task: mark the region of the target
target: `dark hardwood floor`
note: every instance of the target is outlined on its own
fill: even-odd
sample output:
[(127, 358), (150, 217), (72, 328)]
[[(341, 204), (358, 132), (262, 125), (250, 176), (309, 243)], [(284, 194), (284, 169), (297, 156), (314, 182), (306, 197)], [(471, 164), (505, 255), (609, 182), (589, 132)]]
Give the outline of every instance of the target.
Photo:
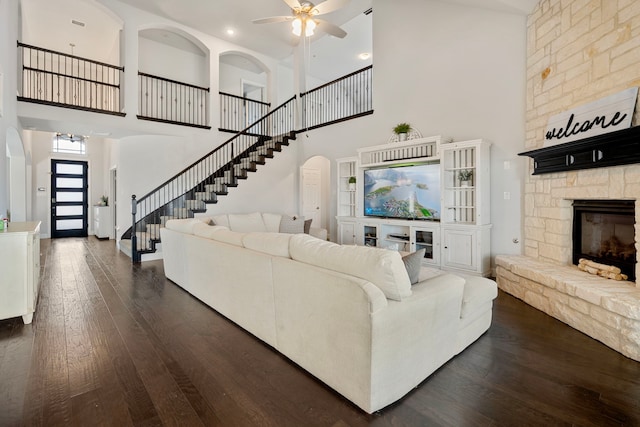
[(132, 266), (128, 258), (116, 251), (114, 242), (89, 239), (42, 240), (42, 277), (40, 297), (33, 324), (24, 326), (20, 318), (0, 321), (0, 425), (87, 426), (95, 425), (318, 426), (552, 426), (556, 425), (595, 426), (640, 425), (640, 364), (622, 355), (502, 292), (494, 306), (494, 321), (490, 330), (461, 354), (454, 358), (400, 401), (370, 416), (276, 352), (165, 279), (161, 261)]

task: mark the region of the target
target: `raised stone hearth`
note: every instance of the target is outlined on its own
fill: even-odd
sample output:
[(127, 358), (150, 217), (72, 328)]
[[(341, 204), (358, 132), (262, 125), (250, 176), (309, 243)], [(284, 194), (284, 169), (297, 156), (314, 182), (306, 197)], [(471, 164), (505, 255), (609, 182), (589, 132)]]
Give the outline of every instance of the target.
[(496, 271), (498, 287), (508, 293), (601, 342), (632, 359), (640, 362), (640, 289), (630, 282), (609, 280), (580, 271), (574, 266), (562, 266), (541, 262), (530, 257), (501, 255), (496, 257)]

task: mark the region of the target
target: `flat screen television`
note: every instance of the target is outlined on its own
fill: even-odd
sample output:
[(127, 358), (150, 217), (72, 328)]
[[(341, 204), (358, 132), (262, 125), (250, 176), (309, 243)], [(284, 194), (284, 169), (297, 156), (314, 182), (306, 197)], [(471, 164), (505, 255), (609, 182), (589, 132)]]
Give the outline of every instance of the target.
[(428, 220), (440, 221), (440, 166), (437, 162), (428, 164), (408, 165), (370, 169), (364, 171), (364, 215), (377, 217)]

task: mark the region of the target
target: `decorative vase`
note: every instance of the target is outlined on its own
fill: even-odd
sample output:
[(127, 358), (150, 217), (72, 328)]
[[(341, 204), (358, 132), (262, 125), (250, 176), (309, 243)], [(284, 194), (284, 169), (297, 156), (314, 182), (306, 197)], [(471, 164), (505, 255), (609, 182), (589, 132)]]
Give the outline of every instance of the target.
[(466, 181), (461, 181), (461, 186), (464, 187), (470, 187), (471, 185), (471, 181), (469, 180), (464, 180)]
[(349, 183), (348, 186), (349, 191), (355, 191), (356, 189), (356, 184), (354, 183)]
[(399, 133), (398, 135), (399, 141), (406, 141), (407, 139), (407, 133)]

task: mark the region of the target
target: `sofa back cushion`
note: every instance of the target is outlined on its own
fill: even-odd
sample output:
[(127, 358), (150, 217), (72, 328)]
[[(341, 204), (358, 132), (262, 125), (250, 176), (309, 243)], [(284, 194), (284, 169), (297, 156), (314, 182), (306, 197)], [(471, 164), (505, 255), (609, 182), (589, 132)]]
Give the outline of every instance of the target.
[(262, 216), (265, 227), (267, 232), (278, 233), (279, 231), (281, 219), (282, 215), (275, 213), (263, 213)]
[(245, 234), (242, 240), (244, 247), (270, 255), (288, 258), (290, 258), (289, 247), (291, 235), (267, 232), (251, 232)]
[(208, 225), (204, 223), (194, 225), (192, 231), (194, 235), (202, 237), (211, 239), (216, 232), (222, 230), (228, 230), (228, 228), (223, 226), (213, 225), (215, 226)]
[(229, 227), (229, 223), (228, 216), (227, 214), (218, 214), (220, 215), (215, 215), (211, 217), (214, 223), (213, 225), (215, 225)]
[(369, 281), (381, 289), (388, 299), (400, 301), (412, 294), (410, 280), (399, 253), (394, 251), (369, 247), (341, 245), (321, 240), (305, 234), (297, 234), (291, 236), (289, 251), (292, 259), (309, 264), (352, 275)]
[(193, 234), (193, 230), (194, 226), (199, 225), (203, 225), (208, 226), (199, 219), (193, 218), (187, 218), (185, 219), (172, 219), (167, 221), (165, 225), (166, 228), (179, 232), (189, 234)]
[(213, 240), (234, 245), (235, 246), (243, 247), (243, 238), (245, 233), (236, 232), (229, 230), (225, 228), (212, 233), (210, 237)]
[(255, 212), (256, 213), (244, 214), (228, 214), (229, 227), (232, 231), (241, 233), (252, 232), (267, 232), (261, 213)]

